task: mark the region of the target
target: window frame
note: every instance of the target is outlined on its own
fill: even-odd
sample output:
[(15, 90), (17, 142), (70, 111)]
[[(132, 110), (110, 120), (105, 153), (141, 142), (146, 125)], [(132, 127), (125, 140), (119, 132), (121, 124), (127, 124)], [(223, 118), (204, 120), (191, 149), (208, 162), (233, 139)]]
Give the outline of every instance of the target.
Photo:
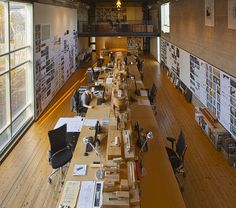
[[(170, 2), (168, 2), (161, 5), (161, 28), (162, 32), (166, 33), (170, 33)], [(167, 11), (168, 9), (168, 13)]]
[[(6, 32), (4, 31), (7, 35), (6, 40), (7, 38), (6, 46), (7, 50), (3, 53), (0, 54), (0, 58), (1, 57), (7, 56), (6, 70), (0, 72), (0, 77), (7, 76), (7, 81), (8, 85), (6, 90), (8, 93), (5, 104), (7, 105), (9, 104), (8, 112), (9, 110), (9, 115), (7, 115), (7, 123), (4, 127), (0, 129), (0, 139), (2, 139), (1, 136), (8, 132), (7, 135), (10, 137), (5, 141), (4, 139), (3, 144), (0, 148), (0, 156), (5, 152), (12, 143), (16, 141), (16, 139), (27, 127), (31, 123), (32, 123), (35, 117), (34, 90), (34, 78), (33, 57), (32, 53), (33, 53), (33, 3), (28, 3), (12, 1), (3, 1), (3, 2), (7, 8), (7, 13), (6, 11), (5, 17), (7, 24)], [(20, 47), (12, 49), (11, 46), (11, 40), (10, 35), (11, 26), (10, 19), (11, 13), (10, 8), (11, 10), (10, 4), (15, 4), (24, 5), (26, 18), (24, 23), (26, 28), (25, 27), (26, 39), (24, 45)], [(25, 88), (27, 89), (26, 94), (26, 100), (25, 104), (21, 107), (13, 118), (12, 107), (12, 81), (11, 72), (17, 69), (24, 65), (26, 65), (25, 71), (26, 75)], [(12, 66), (11, 61), (11, 56), (16, 52), (20, 51), (26, 49), (26, 59), (21, 62), (17, 63), (16, 65)], [(13, 132), (13, 125), (16, 120), (21, 116), (26, 112), (27, 112), (23, 124), (16, 128), (18, 130)], [(29, 114), (27, 111), (29, 109)]]

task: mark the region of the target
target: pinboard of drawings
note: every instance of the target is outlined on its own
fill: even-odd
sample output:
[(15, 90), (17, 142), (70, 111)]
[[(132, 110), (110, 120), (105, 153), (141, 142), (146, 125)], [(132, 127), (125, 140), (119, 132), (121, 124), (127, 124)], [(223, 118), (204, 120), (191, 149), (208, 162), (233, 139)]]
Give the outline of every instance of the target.
[[(181, 49), (177, 53), (177, 47), (165, 40), (161, 38), (161, 54), (162, 62), (168, 67), (170, 71), (174, 71), (179, 62), (179, 74), (178, 78), (187, 86), (203, 105), (209, 109), (218, 119), (225, 128), (231, 133), (232, 137), (236, 139), (236, 78), (228, 74), (194, 55), (191, 54)], [(189, 82), (186, 80), (189, 79)], [(185, 57), (188, 56), (189, 58)]]
[[(50, 18), (46, 19), (42, 18), (37, 18), (37, 14), (41, 13), (42, 9), (46, 14), (48, 8), (44, 8), (45, 6), (37, 3), (34, 10), (36, 14), (34, 29), (34, 43), (35, 49), (34, 53), (35, 61), (35, 74), (36, 110), (36, 117), (38, 117), (48, 105), (54, 97), (59, 90), (73, 73), (76, 69), (77, 65), (76, 66), (77, 51), (76, 47), (77, 41), (77, 26), (76, 24), (69, 27), (66, 25), (53, 22), (58, 21), (58, 17), (56, 13), (58, 9), (66, 15), (70, 15), (71, 9), (52, 6), (51, 5), (47, 13), (50, 13)], [(70, 21), (69, 16), (67, 21)], [(74, 18), (77, 18), (76, 14)]]

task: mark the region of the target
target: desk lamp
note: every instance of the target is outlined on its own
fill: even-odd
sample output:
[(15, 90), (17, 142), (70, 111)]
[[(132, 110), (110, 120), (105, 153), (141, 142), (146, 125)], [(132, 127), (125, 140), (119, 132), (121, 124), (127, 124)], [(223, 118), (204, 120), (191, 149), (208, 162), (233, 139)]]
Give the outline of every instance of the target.
[(142, 151), (143, 153), (143, 150), (145, 146), (148, 141), (148, 140), (153, 139), (153, 134), (150, 130), (149, 132), (147, 132), (145, 141), (144, 142), (140, 150), (139, 155), (140, 155)]
[[(100, 154), (94, 146), (89, 140), (88, 137), (84, 137), (83, 140), (83, 141), (85, 145), (89, 144), (95, 152), (98, 157), (99, 155), (100, 164), (101, 166), (101, 156)], [(96, 172), (96, 178), (99, 180), (103, 179), (105, 174), (104, 169), (103, 171), (100, 165), (99, 171), (98, 169)]]
[(132, 75), (130, 76), (132, 81), (134, 81), (135, 85), (135, 94), (138, 95), (137, 85), (135, 75)]

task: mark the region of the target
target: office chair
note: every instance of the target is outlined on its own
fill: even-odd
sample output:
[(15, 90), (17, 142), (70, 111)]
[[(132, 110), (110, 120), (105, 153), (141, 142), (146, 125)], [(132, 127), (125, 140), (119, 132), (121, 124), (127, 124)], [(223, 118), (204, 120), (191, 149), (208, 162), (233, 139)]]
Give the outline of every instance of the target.
[(148, 94), (148, 98), (152, 107), (152, 109), (154, 112), (155, 116), (157, 115), (155, 103), (156, 98), (157, 88), (155, 84), (154, 82), (151, 88), (152, 89), (146, 89)]
[(64, 125), (56, 129), (49, 131), (48, 133), (51, 149), (50, 151), (49, 149), (48, 156), (49, 162), (51, 165), (53, 169), (52, 173), (49, 175), (48, 180), (50, 184), (52, 181), (52, 176), (58, 171), (60, 171), (60, 181), (62, 185), (63, 183), (63, 166), (67, 164), (71, 160), (72, 156), (71, 146), (69, 146), (66, 140), (66, 132), (67, 126), (65, 123)]
[(182, 129), (179, 135), (178, 140), (174, 149), (174, 145), (176, 141), (177, 140), (171, 137), (167, 137), (167, 140), (171, 142), (171, 144), (172, 148), (166, 147), (166, 149), (171, 165), (174, 172), (177, 180), (179, 184), (180, 188), (180, 189), (183, 193), (184, 189), (184, 185), (181, 182), (179, 178), (179, 175), (183, 177), (185, 177), (186, 176), (184, 168), (184, 157), (187, 149), (187, 145), (185, 144), (185, 140), (183, 132), (182, 133)]
[(157, 88), (154, 82), (151, 88), (151, 90), (147, 89), (148, 93), (148, 97), (150, 101), (150, 102), (152, 105), (156, 102), (155, 101), (157, 90)]
[(78, 90), (80, 89), (76, 90), (71, 99), (71, 111), (75, 112), (76, 113), (80, 116), (84, 117), (87, 111), (87, 108), (82, 105), (81, 98), (82, 92), (81, 92)]
[(138, 69), (140, 74), (142, 82), (144, 79), (144, 60), (142, 60), (140, 64), (140, 68)]

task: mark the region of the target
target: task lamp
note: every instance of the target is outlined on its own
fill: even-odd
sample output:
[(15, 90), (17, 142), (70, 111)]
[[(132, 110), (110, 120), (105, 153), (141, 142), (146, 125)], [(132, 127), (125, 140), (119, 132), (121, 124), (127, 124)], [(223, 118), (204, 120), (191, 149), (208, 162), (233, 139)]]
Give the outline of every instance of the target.
[(149, 132), (147, 132), (145, 141), (144, 142), (140, 150), (139, 154), (140, 156), (141, 152), (143, 152), (145, 146), (148, 141), (148, 140), (153, 139), (153, 134), (150, 130)]
[(102, 171), (101, 160), (101, 156), (100, 154), (94, 146), (89, 140), (88, 137), (84, 137), (83, 140), (83, 141), (86, 147), (87, 144), (89, 144), (95, 152), (97, 156), (99, 156), (100, 163), (100, 167), (96, 172), (96, 176), (97, 180), (105, 179), (104, 178), (105, 173), (103, 169)]

